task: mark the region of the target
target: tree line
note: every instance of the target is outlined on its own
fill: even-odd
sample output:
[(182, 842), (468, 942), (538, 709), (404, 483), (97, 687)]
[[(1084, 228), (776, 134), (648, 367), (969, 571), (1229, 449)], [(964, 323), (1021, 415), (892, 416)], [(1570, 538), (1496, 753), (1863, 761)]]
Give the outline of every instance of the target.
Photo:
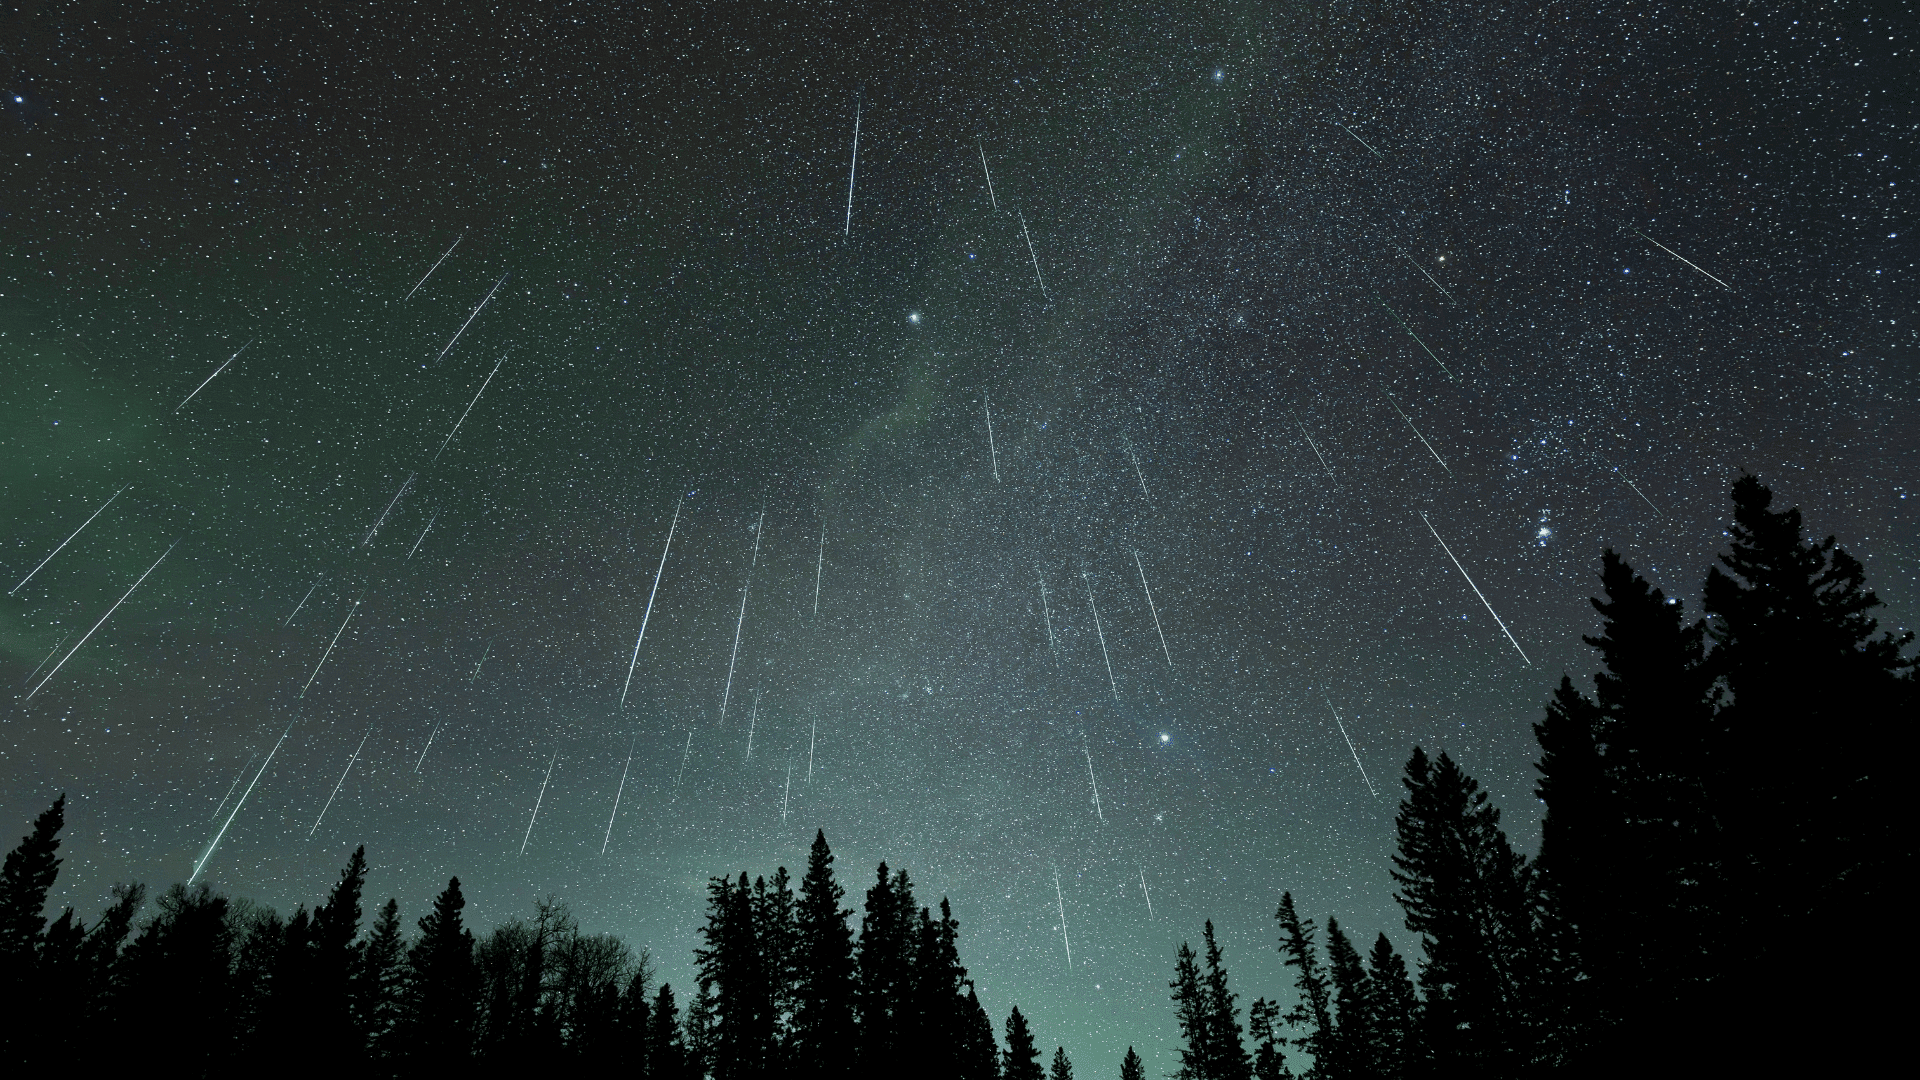
[[(1588, 691), (1564, 677), (1536, 727), (1544, 840), (1535, 858), (1515, 851), (1486, 792), (1449, 756), (1415, 747), (1402, 775), (1390, 876), (1419, 954), (1411, 965), (1383, 933), (1363, 953), (1332, 915), (1321, 926), (1281, 892), (1275, 936), (1294, 985), (1241, 1009), (1211, 922), (1174, 954), (1170, 994), (1180, 1039), (1178, 1080), (1329, 1080), (1799, 1070), (1868, 1061), (1897, 1028), (1897, 996), (1878, 991), (1889, 956), (1834, 937), (1844, 927), (1894, 925), (1889, 893), (1913, 858), (1894, 803), (1907, 731), (1920, 709), (1920, 670), (1904, 650), (1914, 635), (1879, 632), (1862, 565), (1833, 541), (1807, 542), (1798, 510), (1775, 511), (1766, 486), (1747, 476), (1734, 485), (1728, 550), (1708, 573), (1695, 619), (1610, 550), (1602, 554), (1598, 670)], [(457, 878), (409, 934), (389, 899), (363, 930), (364, 850), (357, 850), (324, 901), (284, 918), (266, 907), (175, 884), (139, 923), (145, 890), (123, 886), (90, 926), (69, 909), (47, 920), (65, 799), (42, 813), (0, 874), (0, 1056), (32, 1067), (162, 1060), (179, 1072), (211, 1074), (250, 1064), (303, 1074), (347, 1070), (377, 1075), (595, 1065), (658, 1080), (907, 1075), (952, 1080), (1073, 1080), (1064, 1047), (1049, 1059), (1017, 1006), (996, 1032), (961, 962), (951, 905), (918, 905), (907, 872), (879, 865), (855, 930), (824, 834), (817, 832), (803, 877), (714, 877), (685, 1006), (647, 960), (613, 936), (584, 934), (564, 905), (551, 900), (479, 937), (465, 927)], [(1121, 1080), (1144, 1080), (1143, 1060), (1129, 1047)]]

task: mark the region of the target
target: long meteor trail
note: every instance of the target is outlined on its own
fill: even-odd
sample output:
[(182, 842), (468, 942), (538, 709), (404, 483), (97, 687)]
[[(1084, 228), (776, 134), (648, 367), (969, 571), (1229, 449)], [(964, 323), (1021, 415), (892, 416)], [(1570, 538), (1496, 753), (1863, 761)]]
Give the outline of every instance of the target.
[(670, 548), (672, 539), (677, 527), (677, 522), (684, 496), (677, 503), (656, 575), (630, 662), (630, 666), (620, 703), (622, 709), (630, 688), (640, 649), (658, 588)]
[(1629, 479), (1622, 477), (1623, 481), (1640, 497), (1646, 502), (1656, 515), (1656, 517), (1661, 516), (1659, 508)]
[(437, 450), (432, 460), (436, 461), (467, 418), (494, 376), (504, 362), (507, 354), (503, 353), (496, 364), (470, 402), (467, 408)]
[(251, 339), (244, 344), (188, 395), (181, 402), (174, 411), (176, 414), (216, 377), (227, 369), (231, 364), (255, 339)]
[(1531, 664), (1524, 651), (1474, 582), (1432, 525), (1425, 512), (1421, 512), (1420, 516), (1469, 585), (1480, 599), (1491, 615), (1526, 663), (1530, 668)]
[(843, 237), (850, 237), (851, 211), (853, 203), (854, 188), (857, 171), (858, 148), (861, 114), (861, 105), (857, 100), (856, 107), (856, 120), (853, 135), (849, 180), (849, 185), (846, 208), (846, 220)]
[(524, 855), (534, 825), (537, 820), (537, 814), (544, 797), (544, 792), (547, 788), (555, 762), (557, 762), (557, 748), (551, 759), (536, 801), (523, 842), (520, 854)]
[(1458, 303), (1451, 293), (1442, 285), (1409, 253), (1403, 250), (1399, 253), (1410, 262), (1438, 290), (1451, 302)]
[(1057, 867), (1054, 867), (1054, 881), (1063, 937), (1063, 942), (1066, 952), (1067, 967), (1071, 970), (1071, 955), (1070, 940), (1067, 933), (1067, 923), (1064, 908), (1064, 899)]
[(1089, 599), (1090, 609), (1093, 615), (1110, 683), (1110, 688), (1115, 701), (1119, 701), (1117, 686), (1112, 668), (1101, 622), (1099, 618), (1090, 581), (1090, 575), (1083, 571), (1083, 579), (1086, 583)]
[(1137, 455), (1132, 446), (1128, 445), (1127, 450), (1144, 498), (1151, 508), (1151, 498), (1144, 480), (1144, 476), (1139, 464)]
[(1444, 460), (1418, 430), (1409, 417), (1400, 407), (1389, 393), (1387, 399), (1393, 408), (1419, 440), (1422, 444), (1442, 467), (1450, 478), (1452, 472)]
[(813, 600), (813, 613), (817, 618), (819, 603), (819, 599), (824, 563), (824, 543), (826, 532), (826, 525), (823, 521), (817, 554), (816, 571), (816, 581)]
[(308, 591), (283, 623), (283, 628), (291, 625), (292, 619), (298, 615), (299, 611), (303, 609), (306, 602), (324, 579), (323, 573)]
[(503, 274), (480, 302), (455, 334), (434, 360), (435, 367), (449, 353), (472, 322), (490, 301), (511, 274)]
[(1143, 891), (1149, 911), (1150, 920), (1154, 918), (1150, 894), (1144, 874), (1144, 870), (1140, 869), (1140, 879)]
[(719, 725), (723, 727), (730, 697), (730, 689), (737, 663), (737, 654), (744, 622), (744, 617), (754, 569), (757, 567), (757, 555), (764, 524), (764, 506), (756, 528), (752, 560), (748, 574), (742, 589), (742, 599), (736, 626), (736, 636), (734, 640), (719, 718)]
[(111, 496), (71, 534), (18, 583), (8, 592), (9, 597), (26, 585), (30, 579), (54, 557), (69, 544), (122, 493), (126, 490), (126, 485)]
[(406, 557), (406, 561), (410, 561), (411, 557), (418, 549), (435, 522), (440, 511), (436, 509), (414, 544), (410, 549)]
[(997, 465), (997, 451), (995, 447), (991, 417), (990, 403), (983, 392), (983, 409), (985, 413), (986, 428), (992, 464), (992, 471), (995, 482), (999, 484), (1000, 480)]
[(291, 721), (236, 804), (200, 859), (196, 863), (186, 884), (190, 886), (204, 868), (246, 801), (291, 731), (294, 721)]
[(1163, 647), (1163, 653), (1171, 671), (1173, 666), (1171, 662), (1170, 654), (1157, 613), (1157, 607), (1154, 602), (1151, 591), (1144, 573), (1144, 567), (1139, 553), (1136, 549), (1134, 553), (1144, 592), (1150, 608), (1159, 638)]
[(1312, 438), (1302, 422), (1296, 419), (1296, 425), (1333, 482), (1339, 488), (1339, 482), (1323, 453)]
[(418, 774), (430, 747), (442, 725), (438, 720), (433, 729), (416, 762), (414, 773)]
[(622, 776), (616, 791), (616, 795), (603, 843), (602, 853), (603, 857), (610, 843), (611, 830), (617, 817), (618, 808), (630, 767), (634, 743), (637, 738), (637, 732), (630, 740), (630, 746)]
[(1086, 757), (1088, 767), (1091, 790), (1091, 800), (1096, 810), (1096, 814), (1100, 822), (1104, 824), (1104, 815), (1098, 791), (1097, 780), (1091, 758), (1089, 744), (1083, 731), (1083, 751)]
[(1669, 248), (1636, 229), (1631, 230), (1643, 239), (1700, 273), (1729, 291), (1735, 291), (1732, 286), (1704, 270), (1696, 264)]
[(979, 150), (993, 209), (997, 212), (997, 197), (994, 192), (990, 170), (984, 150), (984, 144), (980, 137), (976, 137), (976, 142)]
[(1036, 281), (1044, 297), (1050, 299), (1050, 295), (1046, 290), (1037, 259), (1037, 255), (1025, 222), (1023, 212), (1019, 216), (1023, 237), (1029, 249), (1031, 259), (1036, 275)]
[(1359, 137), (1358, 135), (1345, 125), (1334, 122), (1336, 126), (1340, 127), (1345, 131), (1357, 142), (1376, 156), (1380, 158), (1384, 158), (1383, 154)]
[(310, 838), (314, 835), (344, 782), (350, 772), (371, 732), (371, 727), (369, 727), (350, 759), (341, 777), (329, 797), (309, 834)]
[(26, 696), (22, 704), (29, 702), (57, 673), (64, 665), (110, 617), (169, 554), (177, 544), (177, 539), (133, 584), (83, 637), (59, 661)]
[(297, 696), (303, 698), (331, 653), (357, 609), (364, 600), (364, 595), (356, 600), (334, 636), (307, 682)]
[(362, 547), (370, 545), (394, 507), (404, 496), (410, 488), (418, 473), (414, 472), (410, 472), (408, 477), (403, 483), (382, 513), (363, 538)]
[(216, 820), (235, 790), (237, 790), (240, 779), (244, 778), (246, 769), (250, 767), (254, 761), (258, 759), (257, 750), (242, 767), (236, 774), (229, 788), (216, 808), (209, 816), (209, 820)]
[(1393, 309), (1382, 300), (1376, 297), (1378, 301), (1394, 320), (1435, 362), (1447, 376), (1451, 380), (1458, 381), (1447, 367), (1414, 331), (1408, 323)]
[(1051, 622), (1050, 609), (1046, 585), (1044, 579), (1044, 571), (1039, 571), (1039, 585), (1043, 608), (1043, 615), (1051, 650), (1057, 658), (1057, 642)]
[(403, 299), (403, 303), (410, 299), (426, 282), (464, 238), (464, 232), (457, 236), (453, 243), (433, 265), (407, 295)]
[(1326, 701), (1347, 744), (1366, 785), (1373, 796), (1377, 798), (1378, 794), (1366, 773), (1364, 767), (1359, 758), (1353, 743), (1344, 728), (1344, 725), (1330, 698)]

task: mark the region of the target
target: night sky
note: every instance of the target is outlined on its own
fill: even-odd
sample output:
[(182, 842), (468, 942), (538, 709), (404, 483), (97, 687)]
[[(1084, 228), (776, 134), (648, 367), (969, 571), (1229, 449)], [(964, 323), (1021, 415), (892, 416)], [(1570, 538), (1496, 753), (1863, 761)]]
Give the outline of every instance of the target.
[[(553, 4), (513, 12), (426, 3), (363, 17), (295, 7), (59, 4), (1, 18), (0, 565), (10, 587), (120, 493), (0, 608), (0, 824), (11, 839), (62, 790), (71, 798), (56, 901), (92, 918), (115, 881), (184, 881), (270, 754), (199, 880), (286, 910), (321, 898), (356, 844), (368, 846), (370, 898), (397, 897), (410, 923), (455, 873), (481, 929), (560, 897), (588, 930), (617, 932), (686, 988), (709, 875), (799, 867), (823, 827), (855, 906), (882, 858), (910, 873), (922, 904), (952, 897), (965, 961), (997, 1026), (1015, 1003), (1090, 1076), (1110, 1076), (1130, 1043), (1156, 1075), (1174, 1068), (1173, 950), (1214, 919), (1242, 999), (1292, 995), (1271, 915), (1280, 895), (1415, 956), (1388, 878), (1398, 771), (1415, 744), (1450, 753), (1489, 789), (1523, 850), (1538, 843), (1531, 728), (1560, 674), (1590, 675), (1598, 553), (1609, 546), (1693, 606), (1744, 468), (1864, 560), (1887, 627), (1913, 625), (1920, 600), (1920, 315), (1914, 299), (1915, 14), (1909, 5), (1137, 5)], [(170, 550), (50, 680), (44, 676)]]

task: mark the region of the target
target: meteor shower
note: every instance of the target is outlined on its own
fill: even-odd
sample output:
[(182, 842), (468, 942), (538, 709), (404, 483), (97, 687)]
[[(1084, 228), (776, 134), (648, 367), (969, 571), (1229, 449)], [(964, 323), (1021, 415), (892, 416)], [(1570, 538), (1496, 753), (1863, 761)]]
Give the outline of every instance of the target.
[(1913, 191), (1920, 79), (1913, 4), (1559, 2), (865, 3), (860, 0), (146, 5), (47, 0), (0, 13), (0, 807), (0, 1056), (29, 1075), (625, 1076), (653, 1080), (1215, 1080), (1866, 1075), (1904, 1035), (1910, 946), (1893, 890), (1915, 873), (1902, 774), (1920, 701), (1920, 333)]

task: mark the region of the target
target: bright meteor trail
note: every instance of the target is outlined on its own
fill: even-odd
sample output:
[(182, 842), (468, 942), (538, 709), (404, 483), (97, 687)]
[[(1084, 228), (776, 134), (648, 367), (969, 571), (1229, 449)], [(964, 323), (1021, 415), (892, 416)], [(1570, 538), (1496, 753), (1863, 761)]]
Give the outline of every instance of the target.
[(132, 594), (153, 570), (159, 566), (177, 545), (177, 539), (133, 584), (80, 640), (47, 674), (26, 696), (22, 704), (29, 702), (64, 665)]
[(1524, 651), (1474, 582), (1432, 525), (1425, 512), (1421, 512), (1421, 517), (1456, 567), (1486, 608), (1528, 666), (1531, 664)]
[(620, 705), (624, 707), (637, 661), (638, 654), (644, 637), (654, 601), (671, 545), (684, 497), (677, 503), (656, 575), (630, 662), (626, 683), (623, 689)]
[(124, 487), (117, 491), (56, 548), (37, 565), (18, 583), (7, 592), (9, 596), (16, 594), (20, 588), (24, 587), (32, 577), (70, 543), (122, 493), (128, 488)]

